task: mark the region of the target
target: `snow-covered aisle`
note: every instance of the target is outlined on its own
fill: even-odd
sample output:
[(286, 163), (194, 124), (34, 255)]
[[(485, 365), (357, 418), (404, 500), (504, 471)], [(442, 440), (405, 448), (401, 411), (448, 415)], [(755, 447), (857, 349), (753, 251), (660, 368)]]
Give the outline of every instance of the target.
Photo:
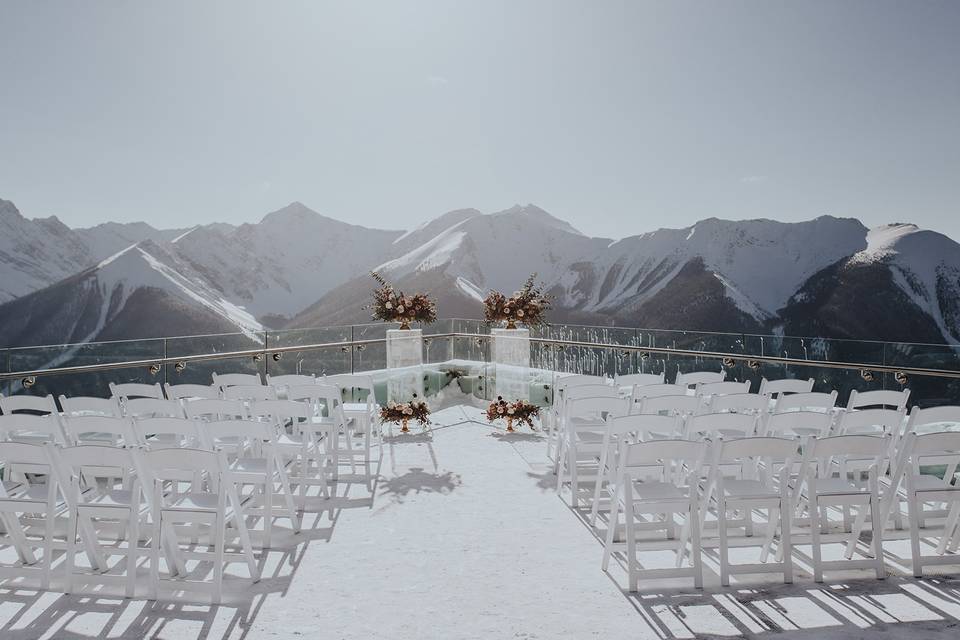
[(328, 638), (557, 638), (620, 637), (625, 628), (623, 615), (639, 620), (618, 588), (599, 570), (600, 548), (594, 538), (557, 498), (541, 467), (528, 464), (543, 457), (543, 441), (527, 432), (513, 435), (464, 419), (464, 410), (456, 406), (435, 417), (438, 423), (430, 434), (395, 437), (386, 446), (373, 508), (344, 510), (337, 521), (330, 543), (311, 544), (284, 597), (270, 595), (254, 623), (251, 637), (293, 637), (294, 633), (322, 632)]

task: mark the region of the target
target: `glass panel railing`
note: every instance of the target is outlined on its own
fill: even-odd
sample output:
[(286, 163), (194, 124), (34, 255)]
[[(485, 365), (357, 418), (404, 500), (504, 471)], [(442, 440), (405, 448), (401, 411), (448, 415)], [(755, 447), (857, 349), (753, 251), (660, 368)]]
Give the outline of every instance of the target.
[(313, 374), (317, 376), (350, 373), (355, 370), (362, 370), (362, 363), (368, 347), (339, 343), (350, 343), (353, 339), (353, 326), (341, 326), (269, 332), (266, 337), (268, 349), (288, 349), (293, 347), (326, 344), (336, 345), (322, 348), (286, 351), (265, 357), (266, 372), (272, 375), (303, 374)]
[[(40, 370), (101, 364), (161, 360), (164, 356), (164, 340), (124, 341), (16, 348), (8, 349), (6, 367), (10, 372)], [(70, 373), (37, 376), (29, 389), (30, 393), (39, 395), (98, 396), (109, 396), (108, 382), (136, 382), (152, 384), (163, 381), (163, 370), (151, 370), (147, 364), (138, 367), (118, 368), (100, 372)], [(9, 382), (7, 392), (13, 394), (23, 391), (23, 381), (14, 380)]]
[[(949, 371), (960, 371), (960, 346), (750, 334), (656, 330), (576, 325), (556, 325), (531, 328), (530, 379), (531, 397), (548, 396), (556, 372), (612, 376), (637, 372), (664, 373), (671, 382), (678, 372), (726, 369), (729, 380), (750, 380), (756, 392), (762, 378), (814, 378), (817, 389), (837, 389), (844, 404), (851, 390), (911, 388), (912, 405), (960, 404), (960, 379), (946, 376), (896, 375), (891, 371), (861, 371), (873, 367), (921, 368)], [(28, 392), (74, 395), (108, 395), (107, 381), (191, 383), (210, 384), (213, 372), (258, 372), (262, 374), (312, 373), (317, 375), (373, 371), (381, 384), (388, 378), (385, 333), (398, 325), (374, 323), (348, 326), (232, 334), (5, 349), (0, 352), (0, 372), (6, 373), (138, 361), (143, 363), (133, 367), (113, 367), (100, 371), (37, 375)], [(475, 400), (491, 400), (495, 395), (495, 369), (491, 364), (490, 325), (476, 319), (444, 319), (422, 328), (425, 386), (428, 393), (465, 394)], [(8, 394), (24, 392), (20, 377), (0, 382), (0, 393)], [(788, 358), (792, 362), (764, 362), (763, 358)], [(815, 361), (828, 362), (835, 366), (805, 365)], [(150, 361), (165, 362), (159, 369), (150, 366)]]

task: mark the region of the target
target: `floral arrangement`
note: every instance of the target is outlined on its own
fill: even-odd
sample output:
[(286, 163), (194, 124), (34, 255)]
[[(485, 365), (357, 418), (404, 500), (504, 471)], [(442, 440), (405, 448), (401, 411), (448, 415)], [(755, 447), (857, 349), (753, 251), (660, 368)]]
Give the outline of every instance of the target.
[(427, 294), (419, 293), (409, 296), (397, 291), (381, 276), (375, 272), (371, 272), (372, 277), (381, 285), (373, 293), (372, 318), (386, 322), (399, 322), (402, 329), (409, 329), (410, 322), (419, 322), (423, 324), (430, 324), (437, 319), (436, 304)]
[(497, 322), (505, 322), (508, 329), (515, 329), (518, 323), (528, 326), (546, 325), (545, 314), (550, 305), (550, 299), (543, 293), (542, 285), (535, 285), (536, 272), (527, 279), (522, 289), (508, 297), (497, 291), (491, 291), (483, 302), (485, 319), (488, 323)]
[(498, 396), (497, 400), (489, 405), (486, 412), (486, 416), (488, 421), (492, 422), (498, 419), (506, 419), (507, 423), (507, 431), (513, 431), (513, 422), (516, 421), (526, 425), (535, 430), (533, 419), (535, 417), (539, 417), (540, 411), (540, 407), (531, 403), (521, 400), (510, 402), (505, 401), (502, 396)]
[(390, 422), (402, 424), (401, 432), (409, 432), (408, 423), (412, 419), (418, 422), (424, 428), (431, 423), (429, 419), (430, 409), (426, 402), (418, 400), (416, 394), (414, 394), (414, 399), (406, 403), (397, 403), (391, 402), (384, 406), (380, 410), (380, 417), (382, 422)]

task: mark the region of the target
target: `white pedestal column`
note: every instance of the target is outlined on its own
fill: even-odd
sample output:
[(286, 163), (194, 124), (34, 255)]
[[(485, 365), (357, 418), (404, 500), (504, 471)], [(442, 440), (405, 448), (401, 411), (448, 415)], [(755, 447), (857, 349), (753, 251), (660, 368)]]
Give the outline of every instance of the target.
[(418, 329), (404, 330), (391, 329), (386, 332), (386, 346), (388, 375), (387, 396), (388, 402), (409, 402), (415, 393), (418, 398), (424, 399), (423, 370), (422, 372), (423, 357), (422, 330)]
[(500, 396), (507, 401), (523, 400), (529, 401), (530, 340), (528, 329), (491, 329), (493, 353), (492, 358), (495, 367), (496, 385), (496, 396)]

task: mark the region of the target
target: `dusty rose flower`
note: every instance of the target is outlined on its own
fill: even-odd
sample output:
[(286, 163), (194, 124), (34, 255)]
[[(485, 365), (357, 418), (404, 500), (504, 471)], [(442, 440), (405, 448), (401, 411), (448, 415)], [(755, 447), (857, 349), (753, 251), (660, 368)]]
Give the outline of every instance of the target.
[(398, 313), (403, 314), (405, 311), (405, 309), (403, 305), (402, 305), (397, 308)]
[(385, 308), (388, 309), (392, 309), (393, 306), (391, 302), (387, 301), (385, 305)]

